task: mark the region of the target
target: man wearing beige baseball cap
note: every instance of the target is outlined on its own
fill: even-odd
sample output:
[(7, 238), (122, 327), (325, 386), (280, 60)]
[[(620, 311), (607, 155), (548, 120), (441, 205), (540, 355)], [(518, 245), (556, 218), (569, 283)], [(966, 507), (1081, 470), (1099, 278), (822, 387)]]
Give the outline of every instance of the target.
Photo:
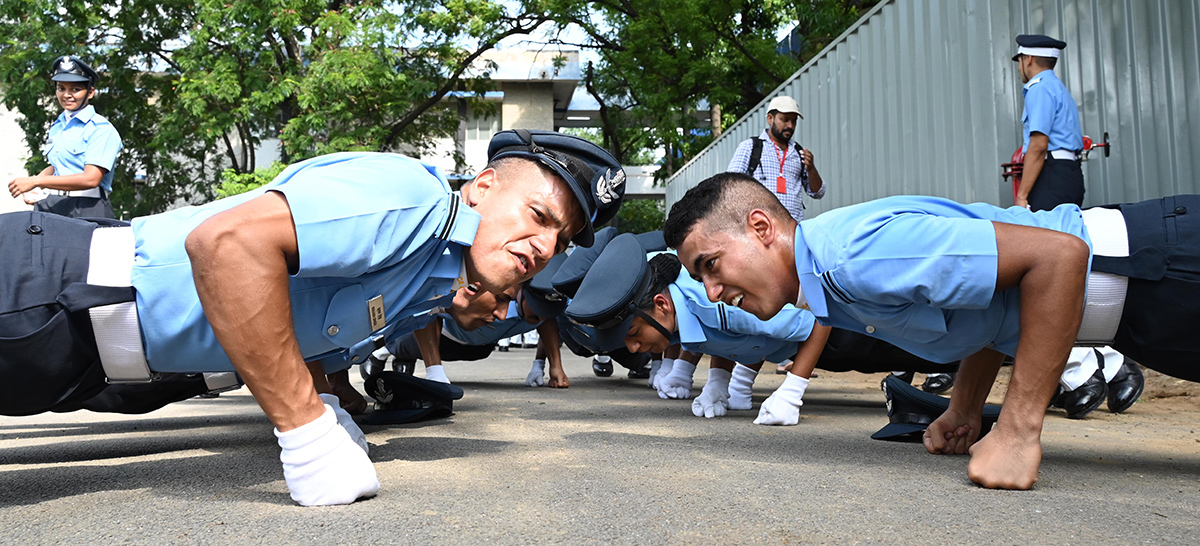
[(796, 100), (788, 96), (780, 96), (771, 100), (768, 107), (767, 127), (760, 136), (745, 140), (739, 144), (726, 171), (741, 172), (754, 177), (775, 193), (794, 219), (800, 221), (804, 219), (802, 190), (814, 199), (821, 199), (825, 193), (825, 185), (816, 167), (813, 152), (793, 140), (798, 119), (804, 119)]

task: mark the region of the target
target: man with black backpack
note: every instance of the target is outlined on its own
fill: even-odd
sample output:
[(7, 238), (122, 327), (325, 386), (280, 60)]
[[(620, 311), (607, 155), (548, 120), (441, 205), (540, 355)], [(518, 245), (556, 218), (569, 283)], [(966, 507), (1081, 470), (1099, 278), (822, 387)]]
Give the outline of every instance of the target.
[(768, 125), (761, 135), (741, 142), (734, 154), (726, 171), (745, 173), (753, 177), (773, 191), (792, 216), (799, 222), (804, 219), (802, 190), (815, 199), (821, 199), (825, 193), (825, 185), (815, 166), (813, 152), (792, 140), (798, 120), (803, 118), (796, 101), (789, 96), (779, 96), (770, 101), (767, 116)]

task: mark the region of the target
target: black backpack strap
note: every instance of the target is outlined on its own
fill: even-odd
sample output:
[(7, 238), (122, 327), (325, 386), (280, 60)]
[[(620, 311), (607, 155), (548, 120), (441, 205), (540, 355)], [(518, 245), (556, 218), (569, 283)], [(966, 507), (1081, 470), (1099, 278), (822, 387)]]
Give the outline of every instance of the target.
[(797, 142), (795, 143), (794, 144), (794, 148), (797, 154), (802, 154), (803, 149), (801, 145)]
[(761, 162), (761, 156), (764, 145), (764, 140), (758, 137), (751, 138), (753, 144), (747, 167), (746, 174), (747, 174), (753, 177)]

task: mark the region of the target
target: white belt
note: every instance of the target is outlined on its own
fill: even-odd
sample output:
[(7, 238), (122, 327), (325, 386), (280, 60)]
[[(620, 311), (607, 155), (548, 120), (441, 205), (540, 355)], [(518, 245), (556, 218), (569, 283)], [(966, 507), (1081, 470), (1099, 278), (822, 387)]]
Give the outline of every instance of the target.
[(102, 196), (100, 187), (94, 187), (84, 190), (73, 190), (69, 191), (63, 190), (54, 190), (56, 194), (64, 196), (77, 197), (84, 197), (101, 198)]
[[(155, 377), (148, 367), (143, 349), (135, 301), (90, 308), (89, 313), (102, 366), (110, 383), (136, 383), (152, 381)], [(88, 284), (104, 286), (131, 286), (131, 274), (134, 258), (134, 235), (131, 227), (112, 227), (108, 228), (96, 228), (93, 232), (89, 255)]]
[[(1112, 274), (1093, 271), (1089, 273), (1083, 318), (1076, 342), (1082, 344), (1109, 344), (1114, 339), (1123, 311), (1128, 283), (1128, 278)], [(1123, 215), (1118, 209), (1092, 208), (1082, 212), (1087, 233), (1092, 243), (1093, 256), (1128, 257), (1128, 235)]]
[(1078, 160), (1078, 155), (1075, 151), (1069, 150), (1061, 149), (1059, 150), (1053, 150), (1048, 153), (1049, 157), (1056, 159), (1065, 160)]

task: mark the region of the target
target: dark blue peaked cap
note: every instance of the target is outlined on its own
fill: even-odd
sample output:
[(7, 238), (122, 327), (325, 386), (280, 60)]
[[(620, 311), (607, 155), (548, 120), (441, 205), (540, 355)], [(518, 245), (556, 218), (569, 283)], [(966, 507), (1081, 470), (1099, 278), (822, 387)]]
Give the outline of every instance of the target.
[(1051, 55), (1042, 55), (1021, 51), (1021, 48), (1027, 48), (1045, 50), (1062, 50), (1068, 45), (1064, 42), (1044, 35), (1020, 35), (1015, 38), (1018, 47), (1018, 51), (1012, 58), (1013, 62), (1017, 60), (1021, 54), (1029, 54), (1032, 56), (1037, 56), (1046, 57)]
[(550, 168), (566, 181), (583, 210), (587, 221), (573, 240), (579, 246), (588, 247), (593, 245), (595, 227), (609, 222), (616, 214), (623, 200), (626, 176), (619, 162), (604, 149), (584, 139), (556, 132), (519, 129), (499, 132), (492, 137), (488, 150), (489, 161), (507, 157), (521, 157), (536, 161)]
[(56, 58), (52, 66), (50, 79), (53, 81), (72, 82), (89, 82), (93, 87), (97, 85), (99, 78), (99, 74), (80, 58), (73, 55), (66, 55)]
[(533, 277), (524, 289), (524, 301), (539, 318), (546, 319), (551, 319), (559, 315), (565, 310), (568, 300), (566, 295), (559, 292), (555, 289), (551, 281), (554, 276), (561, 266), (568, 258), (568, 254), (558, 254), (552, 258), (543, 270)]
[(608, 243), (617, 236), (617, 228), (607, 227), (596, 232), (594, 244), (589, 247), (576, 248), (553, 276), (552, 285), (557, 291), (571, 298), (575, 297), (577, 291), (587, 272)]
[(637, 237), (642, 246), (647, 253), (654, 252), (664, 251), (668, 250), (663, 231), (659, 230), (638, 234)]
[[(922, 434), (932, 422), (942, 415), (949, 405), (949, 399), (933, 394), (924, 392), (890, 374), (882, 382), (881, 387), (886, 397), (889, 423), (871, 436), (871, 439), (922, 442)], [(982, 415), (982, 428), (979, 438), (987, 434), (998, 418), (1001, 407), (993, 404), (985, 404)]]
[(646, 259), (646, 252), (634, 234), (623, 234), (612, 240), (605, 248), (583, 280), (575, 297), (567, 307), (565, 314), (572, 322), (595, 328), (593, 339), (599, 348), (610, 350), (624, 346), (624, 340), (635, 314), (633, 309), (644, 296), (650, 282), (651, 272)]

